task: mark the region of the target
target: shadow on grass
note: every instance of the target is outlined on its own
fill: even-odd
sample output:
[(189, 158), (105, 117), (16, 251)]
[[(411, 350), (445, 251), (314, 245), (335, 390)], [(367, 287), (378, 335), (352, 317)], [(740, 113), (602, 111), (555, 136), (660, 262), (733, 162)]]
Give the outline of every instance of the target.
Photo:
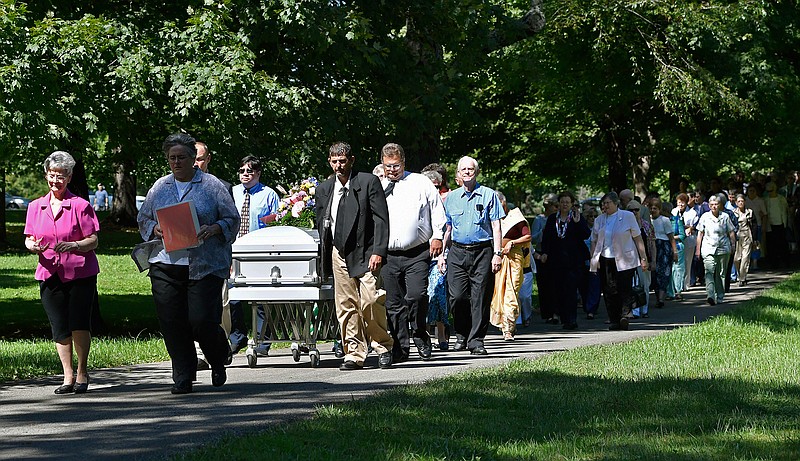
[[(159, 326), (156, 316), (152, 296), (148, 294), (106, 295), (100, 294), (100, 301), (101, 315), (108, 329), (100, 336), (105, 337), (135, 337), (159, 333)], [(11, 340), (41, 338), (51, 338), (50, 325), (40, 300), (30, 300), (18, 298), (9, 298), (0, 300), (0, 310), (3, 314), (3, 321), (0, 325), (0, 340)]]
[[(4, 288), (20, 289), (27, 288), (38, 287), (38, 281), (33, 279), (33, 269), (26, 269), (4, 268), (0, 270), (0, 279), (2, 279), (2, 284)], [(32, 263), (36, 264), (35, 261)]]
[[(168, 370), (153, 368), (146, 381), (132, 380), (122, 371), (96, 378), (103, 387), (101, 399), (93, 398), (90, 406), (78, 398), (60, 399), (58, 405), (38, 406), (36, 411), (7, 414), (1, 418), (8, 427), (26, 427), (47, 421), (51, 424), (69, 424), (71, 411), (79, 411), (86, 424), (80, 435), (93, 443), (74, 444), (75, 456), (98, 456), (113, 448), (122, 457), (126, 452), (149, 458), (183, 451), (192, 444), (213, 442), (221, 436), (227, 436), (221, 443), (186, 454), (185, 459), (252, 459), (252, 453), (269, 460), (296, 459), (332, 460), (447, 459), (517, 460), (522, 459), (697, 460), (764, 459), (795, 460), (800, 452), (800, 388), (796, 386), (773, 386), (728, 379), (655, 379), (636, 381), (621, 381), (528, 370), (510, 374), (487, 372), (457, 380), (428, 382), (426, 394), (413, 387), (393, 389), (375, 398), (324, 408), (316, 418), (289, 425), (281, 424), (312, 412), (317, 405), (348, 401), (353, 394), (387, 389), (386, 384), (349, 382), (318, 382), (312, 378), (282, 383), (230, 383), (218, 390), (212, 390), (204, 374), (191, 399), (167, 396)], [(37, 448), (45, 452), (57, 452), (58, 439), (37, 438)], [(152, 423), (115, 425), (111, 431), (101, 422), (146, 420)], [(358, 431), (358, 443), (343, 442), (343, 431)], [(273, 429), (263, 433), (263, 422), (269, 421)], [(0, 443), (11, 449), (15, 442), (8, 440)], [(10, 405), (27, 403), (21, 400), (10, 400)], [(524, 361), (511, 367), (527, 368)], [(187, 426), (185, 415), (191, 415), (191, 425)], [(248, 404), (228, 404), (250, 400)]]
[(748, 301), (746, 305), (725, 314), (725, 315), (743, 322), (761, 325), (776, 333), (784, 333), (800, 329), (800, 278), (794, 277), (778, 285), (768, 292)]
[[(424, 396), (412, 388), (393, 391), (373, 399), (353, 402), (336, 410), (325, 411), (313, 421), (301, 423), (289, 429), (276, 429), (253, 440), (233, 440), (216, 448), (200, 451), (204, 460), (241, 449), (247, 444), (270, 459), (298, 459), (304, 452), (308, 459), (394, 459), (400, 453), (405, 453), (404, 459), (483, 459), (500, 460), (561, 458), (574, 459), (747, 459), (795, 459), (800, 450), (800, 386), (764, 386), (749, 382), (721, 379), (707, 380), (656, 379), (635, 382), (588, 378), (541, 371), (524, 371), (507, 376), (492, 372), (484, 376), (448, 382), (432, 382)], [(355, 420), (375, 436), (360, 437), (358, 446), (340, 443), (341, 428), (351, 427)], [(314, 433), (313, 441), (306, 435)]]

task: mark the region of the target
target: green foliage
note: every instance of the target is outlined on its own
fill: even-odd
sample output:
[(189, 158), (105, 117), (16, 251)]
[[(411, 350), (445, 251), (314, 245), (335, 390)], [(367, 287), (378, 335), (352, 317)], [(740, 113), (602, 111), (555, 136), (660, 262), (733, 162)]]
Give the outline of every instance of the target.
[(798, 148), (797, 8), (791, 1), (688, 2), (571, 0), (545, 3), (546, 28), (535, 36), (516, 19), (530, 14), (531, 3), (510, 0), (379, 2), (330, 2), (217, 0), (164, 3), (148, 1), (121, 6), (114, 3), (34, 2), (0, 1), (0, 158), (17, 173), (36, 170), (43, 154), (60, 147), (85, 160), (91, 181), (109, 184), (116, 167), (128, 161), (126, 173), (136, 176), (139, 194), (168, 169), (158, 148), (167, 133), (183, 130), (208, 143), (214, 153), (212, 173), (232, 182), (237, 161), (247, 153), (265, 158), (264, 182), (275, 184), (327, 173), (325, 147), (340, 139), (353, 145), (359, 168), (367, 170), (378, 161), (380, 147), (389, 140), (404, 145), (411, 170), (433, 161), (453, 162), (466, 153), (480, 158), (487, 179), (507, 190), (537, 191), (541, 187), (607, 186), (610, 179), (628, 181), (631, 169), (646, 159), (650, 170), (690, 176), (719, 170), (723, 162), (754, 169), (789, 160)]
[(269, 225), (300, 227), (305, 228), (312, 228), (316, 227), (316, 215), (314, 209), (310, 208), (306, 208), (301, 211), (297, 217), (294, 216), (290, 213), (288, 213), (278, 220), (275, 221)]
[(705, 178), (721, 170), (723, 163), (736, 168), (763, 168), (793, 156), (799, 144), (785, 133), (796, 132), (796, 111), (790, 110), (784, 101), (795, 101), (799, 92), (796, 66), (780, 56), (796, 54), (798, 12), (787, 2), (765, 2), (758, 0), (708, 3), (573, 0), (546, 4), (548, 25), (538, 36), (498, 52), (484, 71), (473, 73), (474, 109), (480, 117), (462, 121), (444, 140), (447, 150), (473, 153), (483, 159), (488, 170), (501, 171), (507, 180), (517, 184), (557, 178), (567, 186), (586, 184), (607, 188), (616, 168), (622, 171), (625, 186), (630, 186), (633, 167), (646, 157), (651, 172), (666, 171), (696, 179)]

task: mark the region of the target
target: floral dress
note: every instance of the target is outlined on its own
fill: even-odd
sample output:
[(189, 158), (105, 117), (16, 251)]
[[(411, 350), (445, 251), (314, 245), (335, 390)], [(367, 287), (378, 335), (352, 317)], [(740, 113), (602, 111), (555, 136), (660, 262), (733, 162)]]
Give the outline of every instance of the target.
[(429, 325), (433, 325), (439, 322), (449, 325), (448, 316), (446, 274), (439, 271), (436, 260), (431, 262), (428, 278), (428, 291), (429, 301), (428, 312), (426, 320)]

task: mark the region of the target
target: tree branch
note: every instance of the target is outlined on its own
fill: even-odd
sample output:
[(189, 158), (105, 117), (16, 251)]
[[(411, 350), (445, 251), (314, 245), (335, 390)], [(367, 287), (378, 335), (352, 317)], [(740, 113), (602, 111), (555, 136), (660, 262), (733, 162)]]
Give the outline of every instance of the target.
[(517, 19), (504, 17), (499, 18), (501, 22), (498, 27), (490, 33), (488, 43), (483, 49), (488, 53), (504, 48), (513, 44), (527, 39), (535, 35), (543, 29), (545, 25), (545, 18), (542, 6), (542, 0), (531, 0), (531, 7), (521, 18)]

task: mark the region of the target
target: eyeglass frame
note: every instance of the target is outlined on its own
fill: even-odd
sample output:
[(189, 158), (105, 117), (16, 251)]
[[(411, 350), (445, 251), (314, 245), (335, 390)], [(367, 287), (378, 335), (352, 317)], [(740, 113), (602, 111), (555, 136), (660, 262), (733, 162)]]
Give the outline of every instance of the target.
[(49, 173), (49, 172), (45, 174), (45, 176), (46, 180), (56, 182), (64, 182), (72, 175), (67, 175), (67, 176), (56, 173)]

